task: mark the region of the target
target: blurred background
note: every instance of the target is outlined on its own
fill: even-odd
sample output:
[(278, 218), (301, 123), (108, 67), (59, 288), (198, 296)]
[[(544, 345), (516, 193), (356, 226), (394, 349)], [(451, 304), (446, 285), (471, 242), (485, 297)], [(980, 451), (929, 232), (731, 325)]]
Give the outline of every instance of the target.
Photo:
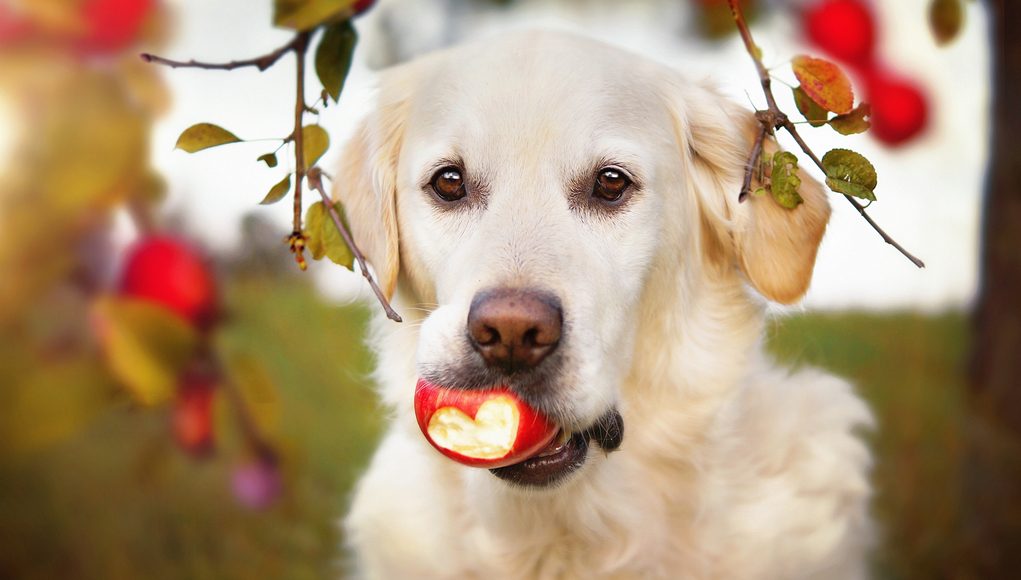
[[(294, 55), (265, 70), (170, 69), (141, 61), (139, 53), (216, 62), (258, 57), (288, 43), (295, 33), (278, 19), (281, 0), (0, 0), (0, 578), (318, 578), (344, 576), (340, 527), (352, 485), (371, 454), (385, 416), (366, 377), (373, 363), (361, 340), (373, 303), (363, 279), (330, 261), (311, 261), (303, 272), (286, 245), (294, 208), (266, 193), (293, 171)], [(849, 72), (858, 99), (872, 104), (872, 130), (846, 137), (826, 127), (800, 129), (817, 153), (844, 146), (866, 154), (880, 174), (872, 217), (927, 265), (919, 270), (874, 234), (851, 207), (837, 198), (811, 290), (800, 308), (774, 310), (769, 347), (788, 365), (821, 365), (854, 381), (879, 418), (880, 429), (868, 436), (876, 455), (874, 510), (883, 532), (873, 562), (877, 578), (1009, 578), (1021, 562), (1021, 388), (1021, 245), (1021, 154), (1008, 140), (1021, 126), (1005, 95), (1017, 96), (1021, 49), (1003, 30), (1018, 17), (1004, 0), (746, 0), (744, 4), (783, 110), (796, 116), (790, 58), (803, 53), (829, 58)], [(298, 0), (294, 3), (343, 5), (360, 36), (339, 102), (320, 97), (314, 66), (306, 70), (311, 119), (329, 131), (325, 171), (372, 102), (375, 71), (440, 47), (516, 28), (556, 28), (590, 35), (716, 82), (733, 100), (764, 108), (762, 92), (724, 0)], [(193, 156), (174, 146), (183, 130), (202, 121), (223, 126), (235, 143)]]

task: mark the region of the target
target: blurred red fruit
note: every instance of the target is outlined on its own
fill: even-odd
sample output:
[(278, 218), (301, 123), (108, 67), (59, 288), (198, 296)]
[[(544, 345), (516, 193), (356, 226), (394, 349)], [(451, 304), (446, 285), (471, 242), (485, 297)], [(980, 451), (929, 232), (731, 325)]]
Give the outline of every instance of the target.
[(860, 66), (866, 65), (872, 58), (875, 42), (875, 26), (871, 10), (861, 0), (824, 0), (809, 6), (803, 14), (803, 27), (810, 41), (833, 57)]
[(257, 460), (250, 463), (244, 464), (235, 469), (232, 476), (232, 490), (237, 500), (245, 506), (256, 509), (264, 509), (272, 505), (279, 496), (282, 490), (282, 483), (278, 468), (274, 462), (267, 460)]
[(215, 282), (211, 272), (199, 253), (187, 243), (169, 236), (156, 236), (143, 239), (130, 249), (126, 258), (119, 289), (122, 295), (143, 299), (162, 305), (193, 323), (199, 328), (208, 328), (215, 320), (217, 313), (217, 296)]
[(207, 377), (188, 376), (182, 380), (172, 412), (172, 429), (175, 440), (186, 451), (195, 455), (209, 454), (213, 447), (213, 400), (215, 381)]
[(82, 17), (87, 27), (86, 35), (77, 42), (78, 49), (83, 53), (93, 55), (112, 54), (126, 49), (137, 42), (143, 25), (154, 6), (154, 0), (87, 0), (81, 11)]
[(357, 16), (363, 13), (374, 6), (377, 0), (359, 0), (352, 5), (353, 16)]
[(34, 30), (32, 23), (24, 19), (4, 6), (0, 6), (0, 47), (13, 45), (30, 37)]
[(871, 104), (871, 134), (886, 145), (897, 146), (916, 137), (926, 128), (928, 120), (928, 104), (926, 95), (917, 85), (908, 80), (894, 76), (884, 70), (871, 70), (866, 73), (866, 101)]

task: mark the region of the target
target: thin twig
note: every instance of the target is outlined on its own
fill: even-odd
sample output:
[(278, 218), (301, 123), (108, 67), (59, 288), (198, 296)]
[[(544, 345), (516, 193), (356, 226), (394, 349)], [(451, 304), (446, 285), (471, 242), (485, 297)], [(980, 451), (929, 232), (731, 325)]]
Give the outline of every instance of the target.
[(309, 187), (319, 192), (324, 205), (327, 209), (335, 226), (350, 249), (359, 265), (362, 274), (367, 280), (375, 295), (389, 318), (396, 322), (402, 322), (402, 318), (392, 307), (369, 270), (365, 259), (340, 217), (335, 208), (333, 201), (326, 192), (322, 182), (322, 171), (317, 167), (311, 167), (307, 173), (307, 178)]
[(757, 135), (749, 158), (741, 191), (738, 198), (739, 202), (744, 202), (751, 190), (751, 185), (753, 174), (761, 156), (762, 148), (765, 138), (769, 130), (767, 126), (762, 125)]
[(298, 34), (294, 49), (297, 62), (296, 83), (296, 99), (294, 113), (294, 130), (292, 134), (294, 144), (296, 168), (295, 185), (293, 205), (293, 232), (301, 236), (302, 228), (302, 185), (306, 174), (303, 135), (303, 121), (306, 105), (304, 96), (305, 78), (305, 59), (308, 46), (309, 33)]
[[(801, 137), (795, 126), (778, 107), (771, 88), (771, 77), (760, 57), (760, 52), (752, 36), (739, 4), (739, 0), (728, 0), (732, 15), (746, 49), (755, 65), (767, 104), (767, 109), (756, 111), (756, 116), (762, 127), (750, 155), (741, 192), (739, 194), (739, 201), (744, 201), (750, 188), (752, 176), (761, 155), (762, 144), (765, 134), (781, 128), (787, 131), (795, 140), (804, 153), (826, 174), (822, 162)], [(924, 262), (910, 253), (885, 232), (867, 213), (864, 207), (852, 197), (845, 194), (844, 196), (865, 220), (882, 238), (885, 242), (891, 245), (919, 268), (924, 268)]]
[[(882, 238), (887, 243), (891, 245), (895, 248), (919, 268), (925, 268), (924, 262), (909, 252), (884, 231), (868, 214), (865, 207), (852, 197), (845, 194), (844, 196), (858, 212), (872, 227)], [(783, 127), (794, 139), (805, 154), (809, 156), (819, 169), (826, 173), (821, 161), (808, 146), (791, 122), (789, 120)]]
[(176, 61), (148, 53), (141, 54), (140, 58), (145, 62), (163, 65), (173, 68), (196, 68), (210, 70), (231, 70), (248, 67), (255, 67), (260, 71), (264, 71), (271, 67), (287, 53), (296, 50), (297, 45), (303, 42), (307, 44), (307, 33), (299, 33), (287, 44), (269, 53), (256, 58), (219, 63), (210, 63), (193, 60), (185, 61)]

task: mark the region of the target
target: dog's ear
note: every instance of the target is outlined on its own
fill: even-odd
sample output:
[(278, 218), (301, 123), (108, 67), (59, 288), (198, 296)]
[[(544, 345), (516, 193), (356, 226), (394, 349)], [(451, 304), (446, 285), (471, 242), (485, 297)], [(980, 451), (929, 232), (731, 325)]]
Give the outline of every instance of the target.
[(347, 215), (353, 238), (375, 271), (380, 288), (388, 298), (392, 298), (396, 287), (400, 266), (399, 237), (397, 215), (397, 166), (402, 143), (407, 104), (407, 75), (398, 71), (385, 76), (381, 85), (377, 107), (362, 123), (344, 149), (339, 169), (334, 181), (334, 198), (341, 202)]
[[(782, 207), (770, 196), (747, 196), (743, 202), (738, 201), (745, 170), (759, 124), (753, 115), (707, 87), (674, 87), (682, 96), (672, 98), (690, 194), (698, 200), (700, 215), (702, 252), (713, 266), (721, 268), (739, 267), (753, 287), (766, 297), (786, 305), (800, 299), (808, 289), (818, 249), (830, 215), (830, 207), (823, 187), (803, 171), (798, 171), (802, 182), (798, 192), (804, 201), (792, 210)], [(763, 157), (771, 157), (778, 145), (769, 137), (764, 146)], [(753, 182), (752, 190), (759, 186)]]

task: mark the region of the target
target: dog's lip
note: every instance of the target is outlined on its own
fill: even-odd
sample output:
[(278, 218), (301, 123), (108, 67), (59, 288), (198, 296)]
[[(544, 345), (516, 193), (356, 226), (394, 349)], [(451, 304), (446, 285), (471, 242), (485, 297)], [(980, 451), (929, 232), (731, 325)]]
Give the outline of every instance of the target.
[(616, 409), (611, 409), (592, 426), (584, 431), (571, 433), (565, 438), (564, 430), (546, 446), (531, 457), (515, 464), (490, 470), (498, 478), (520, 485), (534, 487), (546, 487), (558, 483), (583, 466), (587, 459), (590, 440), (594, 439), (605, 452), (615, 451), (620, 445), (623, 437), (623, 421)]
[(587, 459), (588, 437), (581, 433), (574, 433), (557, 449), (559, 437), (535, 455), (521, 462), (489, 471), (499, 478), (520, 485), (535, 487), (545, 487), (556, 483), (582, 466)]

